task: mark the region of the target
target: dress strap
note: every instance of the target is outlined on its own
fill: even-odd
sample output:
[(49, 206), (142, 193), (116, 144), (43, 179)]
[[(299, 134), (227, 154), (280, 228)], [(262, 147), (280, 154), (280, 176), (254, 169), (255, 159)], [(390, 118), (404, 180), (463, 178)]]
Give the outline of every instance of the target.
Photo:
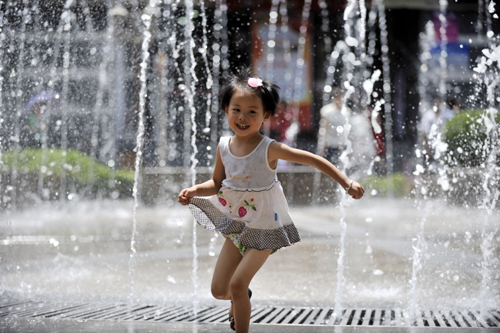
[(229, 152), (229, 141), (230, 137), (221, 137), (219, 141), (219, 147), (222, 158), (223, 157), (227, 156)]
[(269, 164), (268, 159), (268, 152), (270, 144), (275, 141), (275, 140), (268, 137), (265, 137), (266, 142), (265, 143), (264, 156), (263, 154), (264, 159), (264, 163), (269, 171), (274, 173), (276, 175), (277, 168), (273, 169), (271, 167)]

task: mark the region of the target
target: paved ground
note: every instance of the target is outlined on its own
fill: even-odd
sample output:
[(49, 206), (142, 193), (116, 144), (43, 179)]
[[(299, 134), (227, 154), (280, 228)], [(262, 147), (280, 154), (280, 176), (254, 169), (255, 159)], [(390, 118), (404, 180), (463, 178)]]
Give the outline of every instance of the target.
[[(228, 328), (228, 324), (200, 324), (178, 323), (157, 323), (135, 322), (85, 321), (81, 322), (69, 320), (31, 319), (8, 318), (6, 319), (0, 319), (0, 331), (4, 333), (92, 333), (96, 332), (117, 333), (154, 333), (158, 332), (179, 333), (219, 333), (234, 332)], [(337, 326), (333, 327), (281, 325), (268, 325), (256, 324), (251, 327), (250, 332), (269, 333), (321, 333), (325, 332), (334, 333), (360, 333), (364, 332), (371, 333), (444, 333), (448, 332), (465, 333), (489, 333), (500, 332), (500, 329), (468, 328), (436, 328), (374, 327), (353, 327)]]

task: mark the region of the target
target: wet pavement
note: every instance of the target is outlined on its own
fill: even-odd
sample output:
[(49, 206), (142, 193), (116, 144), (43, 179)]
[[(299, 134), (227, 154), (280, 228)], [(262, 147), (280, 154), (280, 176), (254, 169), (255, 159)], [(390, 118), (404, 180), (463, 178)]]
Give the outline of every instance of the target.
[[(0, 321), (0, 332), (5, 333), (84, 333), (98, 332), (115, 333), (154, 333), (158, 332), (179, 333), (211, 333), (234, 332), (225, 324), (202, 324), (180, 323), (158, 323), (134, 322), (88, 321), (61, 320), (41, 319), (10, 318), (2, 318)], [(444, 333), (448, 332), (467, 333), (489, 333), (500, 332), (500, 329), (472, 328), (452, 328), (410, 327), (375, 327), (315, 326), (255, 324), (250, 327), (250, 332), (269, 333), (313, 333), (317, 332), (342, 333), (364, 332), (371, 333)]]

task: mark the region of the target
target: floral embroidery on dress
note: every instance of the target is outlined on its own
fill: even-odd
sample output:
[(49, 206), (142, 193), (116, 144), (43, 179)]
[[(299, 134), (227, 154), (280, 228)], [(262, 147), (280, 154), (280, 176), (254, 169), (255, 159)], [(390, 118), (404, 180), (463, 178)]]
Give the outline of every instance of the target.
[(219, 199), (218, 197), (219, 202), (223, 205), (221, 206), (226, 206), (227, 203), (225, 199), (224, 198), (223, 193), (222, 191), (218, 191), (218, 195)]
[[(251, 204), (247, 202), (249, 201), (244, 200), (244, 205), (239, 208), (238, 213), (240, 217), (244, 217), (247, 214), (248, 210), (249, 209), (253, 209), (251, 210), (257, 211), (255, 204)], [(253, 201), (253, 198), (252, 197), (251, 202)]]

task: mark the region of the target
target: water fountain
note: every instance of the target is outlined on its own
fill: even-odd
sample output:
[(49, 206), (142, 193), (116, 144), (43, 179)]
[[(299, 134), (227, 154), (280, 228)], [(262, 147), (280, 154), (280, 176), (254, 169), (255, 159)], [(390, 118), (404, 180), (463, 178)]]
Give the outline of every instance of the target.
[[(70, 317), (86, 304), (106, 304), (112, 313), (123, 311), (123, 318), (174, 320), (176, 311), (185, 315), (182, 320), (201, 320), (211, 306), (217, 322), (226, 320), (227, 304), (210, 298), (210, 278), (221, 238), (197, 227), (187, 211), (174, 203), (179, 189), (209, 177), (218, 138), (228, 130), (218, 108), (220, 86), (234, 63), (235, 41), (234, 24), (230, 3), (169, 0), (144, 2), (90, 1), (40, 2), (42, 1), (0, 1), (0, 190), (0, 296), (11, 302), (44, 301), (16, 310), (18, 316), (49, 307), (48, 302)], [(334, 83), (340, 83), (346, 90), (343, 110), (373, 107), (370, 118), (375, 134), (386, 134), (385, 174), (379, 175), (373, 166), (383, 160), (372, 155), (357, 176), (368, 190), (364, 202), (354, 203), (339, 195), (322, 176), (309, 170), (294, 173), (291, 165), (280, 173), (304, 242), (279, 252), (252, 283), (258, 323), (272, 322), (278, 318), (331, 325), (356, 325), (356, 320), (395, 326), (441, 325), (499, 327), (500, 284), (498, 217), (498, 75), (499, 51), (493, 26), (496, 15), (494, 2), (479, 2), (479, 17), (476, 30), (484, 50), (469, 68), (476, 87), (462, 102), (483, 109), (472, 125), (478, 130), (484, 129), (484, 142), (474, 141), (480, 161), (477, 165), (460, 165), (456, 162), (466, 146), (447, 147), (446, 134), (437, 131), (430, 151), (417, 141), (414, 173), (403, 177), (414, 189), (398, 197), (398, 184), (393, 176), (393, 135), (389, 19), (382, 0), (365, 1), (349, 0), (337, 33), (325, 42), (326, 57), (319, 62), (326, 73), (321, 84), (318, 106), (329, 103)], [(262, 13), (268, 20), (266, 61), (262, 73), (273, 73), (278, 60), (287, 64), (286, 79), (303, 76), (315, 7), (315, 1), (296, 2), (276, 0)], [(422, 113), (430, 107), (432, 93), (444, 96), (449, 91), (447, 21), (448, 2), (440, 0), (438, 39), (431, 23), (421, 33), (420, 93)], [(329, 2), (319, 1), (322, 34), (334, 20)], [(292, 127), (287, 133), (291, 143), (296, 142), (300, 120), (298, 105), (292, 105)], [(299, 79), (281, 93), (289, 100), (300, 99)], [(272, 285), (268, 281), (283, 281), (283, 272), (296, 276), (295, 285)], [(348, 148), (341, 157), (345, 173), (350, 171), (351, 155)], [(101, 305), (100, 318), (113, 318)], [(245, 22), (236, 28), (251, 33)], [(349, 143), (350, 121), (344, 132)], [(479, 195), (475, 200), (467, 198), (467, 192)], [(172, 309), (175, 303), (189, 310)], [(277, 40), (285, 41), (278, 53)], [(298, 191), (306, 193), (295, 202)], [(345, 308), (356, 308), (350, 316)], [(439, 76), (432, 76), (437, 65)]]

